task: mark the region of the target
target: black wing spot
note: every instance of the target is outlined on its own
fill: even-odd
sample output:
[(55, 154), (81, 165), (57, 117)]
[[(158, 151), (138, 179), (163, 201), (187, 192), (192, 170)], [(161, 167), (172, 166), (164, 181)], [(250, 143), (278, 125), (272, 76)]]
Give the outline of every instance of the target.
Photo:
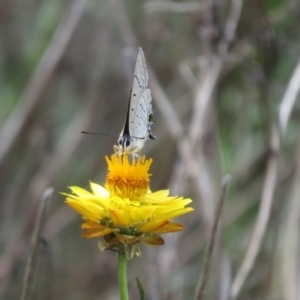
[(134, 92), (133, 96), (136, 97), (136, 94)]
[(140, 105), (140, 106), (145, 113), (145, 110), (141, 102)]
[(141, 84), (137, 76), (135, 76), (136, 79), (140, 88), (141, 88)]
[(134, 111), (134, 108), (130, 109), (133, 111)]

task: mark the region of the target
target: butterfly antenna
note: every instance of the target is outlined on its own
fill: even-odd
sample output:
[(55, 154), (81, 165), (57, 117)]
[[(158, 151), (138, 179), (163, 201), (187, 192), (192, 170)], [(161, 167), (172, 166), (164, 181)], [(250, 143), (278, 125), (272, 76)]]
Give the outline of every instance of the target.
[(104, 133), (97, 133), (84, 131), (80, 131), (80, 133), (85, 134), (98, 135), (111, 136), (118, 137), (120, 136), (112, 134)]

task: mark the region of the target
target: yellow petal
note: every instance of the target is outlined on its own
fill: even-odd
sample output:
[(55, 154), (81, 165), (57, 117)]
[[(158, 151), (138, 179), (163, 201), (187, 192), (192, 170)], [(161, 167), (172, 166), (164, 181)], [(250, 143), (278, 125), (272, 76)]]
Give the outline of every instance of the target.
[(103, 230), (99, 230), (101, 231), (95, 229), (87, 230), (83, 233), (83, 237), (88, 238), (93, 238), (107, 235), (115, 231), (111, 228), (107, 228)]
[(130, 205), (130, 199), (127, 199), (121, 198), (117, 196), (111, 196), (110, 198), (110, 202), (114, 204), (114, 208), (118, 208), (118, 207), (123, 205), (126, 204)]
[(146, 237), (141, 238), (142, 241), (148, 244), (156, 246), (164, 245), (164, 239), (157, 235), (152, 235), (154, 236)]
[(67, 204), (79, 213), (91, 221), (93, 221), (97, 222), (103, 218), (107, 217), (106, 216), (104, 209), (92, 203), (84, 203), (81, 201), (76, 200), (69, 198), (67, 198), (66, 201)]
[(93, 192), (95, 196), (103, 198), (106, 198), (110, 196), (110, 195), (109, 191), (105, 189), (105, 188), (100, 185), (96, 184), (92, 182), (90, 182), (90, 185)]
[(181, 199), (176, 199), (169, 203), (165, 204), (166, 205), (161, 204), (158, 206), (157, 207), (156, 214), (165, 213), (182, 209), (189, 203), (190, 203), (190, 199), (180, 200)]
[(132, 219), (130, 215), (125, 211), (121, 209), (115, 209), (110, 211), (110, 216), (112, 223), (116, 226), (128, 226), (132, 224)]
[(82, 229), (93, 229), (98, 228), (96, 229), (102, 230), (106, 228), (107, 226), (102, 225), (96, 222), (90, 221), (88, 221), (84, 223), (81, 226)]
[(155, 211), (155, 207), (140, 207), (138, 208), (126, 207), (125, 206), (121, 208), (126, 211), (131, 217), (132, 224), (148, 221), (146, 220), (151, 219)]
[(86, 190), (76, 186), (72, 186), (70, 187), (69, 187), (74, 194), (76, 194), (81, 197), (93, 197), (93, 194)]
[(146, 197), (150, 199), (157, 200), (167, 198), (169, 194), (169, 190), (159, 190), (161, 191), (154, 192), (146, 195)]
[(178, 223), (169, 223), (164, 226), (158, 229), (159, 230), (154, 230), (154, 232), (162, 234), (163, 233), (175, 232), (180, 231), (184, 229), (184, 226), (182, 224)]
[(152, 218), (154, 219), (165, 219), (170, 220), (178, 217), (189, 212), (193, 211), (194, 209), (192, 207), (189, 207), (185, 208), (175, 211), (172, 212), (172, 211), (160, 214), (157, 215)]
[(154, 220), (156, 221), (151, 221), (138, 225), (137, 228), (138, 231), (147, 232), (157, 231), (159, 229), (169, 223), (169, 221), (167, 220)]

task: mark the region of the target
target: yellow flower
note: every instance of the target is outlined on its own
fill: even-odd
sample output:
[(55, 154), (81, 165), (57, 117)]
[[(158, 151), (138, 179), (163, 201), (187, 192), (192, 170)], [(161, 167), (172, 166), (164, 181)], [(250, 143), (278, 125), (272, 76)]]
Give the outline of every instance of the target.
[(126, 251), (127, 258), (130, 259), (135, 255), (140, 256), (139, 242), (142, 241), (148, 244), (155, 245), (163, 245), (164, 241), (159, 234), (179, 231), (183, 229), (183, 225), (179, 223), (173, 223), (170, 220), (192, 211), (192, 207), (184, 207), (193, 201), (182, 197), (171, 197), (168, 190), (163, 190), (152, 193), (149, 189), (149, 169), (153, 159), (146, 160), (144, 156), (130, 163), (126, 155), (122, 156), (112, 155), (110, 159), (106, 157), (108, 168), (108, 173), (105, 184), (105, 188), (97, 184), (90, 182), (92, 192), (87, 191), (79, 187), (70, 187), (72, 194), (63, 194), (67, 196), (66, 203), (72, 208), (82, 215), (84, 220), (82, 227), (84, 231), (83, 236), (86, 238), (103, 237), (104, 241), (98, 246), (102, 250), (107, 248), (122, 251)]

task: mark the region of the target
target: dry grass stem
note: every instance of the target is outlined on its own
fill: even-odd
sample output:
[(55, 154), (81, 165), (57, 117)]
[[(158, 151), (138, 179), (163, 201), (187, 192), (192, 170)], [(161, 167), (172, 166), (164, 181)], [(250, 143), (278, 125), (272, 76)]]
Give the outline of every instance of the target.
[(200, 11), (205, 9), (205, 5), (204, 3), (192, 2), (181, 3), (169, 2), (170, 3), (166, 2), (153, 1), (144, 5), (145, 9), (150, 13), (153, 13), (158, 11), (160, 12), (164, 11), (167, 12), (180, 13), (184, 13)]
[(284, 134), (286, 129), (287, 123), (296, 100), (299, 92), (300, 86), (300, 58), (299, 60), (290, 79), (286, 90), (285, 91), (283, 98), (279, 107), (279, 122), (281, 133)]
[(233, 281), (230, 294), (232, 300), (237, 298), (254, 264), (261, 246), (269, 220), (276, 186), (277, 182), (278, 172), (279, 157), (280, 145), (280, 141), (279, 132), (274, 127), (272, 134), (271, 147), (271, 151), (267, 167), (266, 176), (264, 181), (259, 211), (252, 236), (249, 245), (242, 263)]
[(299, 186), (300, 178), (300, 136), (298, 137), (297, 158), (297, 163), (296, 170), (292, 186), (291, 194), (288, 198), (290, 199), (287, 212), (285, 217), (286, 219), (286, 225), (283, 230), (282, 234), (284, 243), (283, 244), (283, 249), (282, 266), (281, 270), (283, 295), (285, 300), (295, 300), (299, 299), (299, 271), (298, 267), (299, 261), (298, 257), (299, 249), (299, 233), (300, 211), (300, 184)]
[(41, 236), (45, 226), (46, 221), (46, 217), (45, 215), (46, 211), (47, 203), (51, 198), (53, 193), (53, 188), (47, 188), (43, 193), (41, 201), (39, 205), (37, 214), (31, 240), (30, 252), (28, 258), (24, 276), (22, 291), (21, 300), (26, 300), (31, 299), (30, 295), (32, 287), (36, 264), (39, 244), (39, 239)]
[(226, 59), (228, 48), (233, 39), (235, 35), (236, 28), (241, 15), (242, 7), (242, 0), (231, 0), (231, 10), (228, 19), (226, 23), (224, 32), (224, 36), (220, 43), (218, 47), (219, 50), (216, 56), (206, 62), (206, 66), (204, 72), (205, 76), (204, 77), (199, 85), (199, 89), (196, 93), (193, 115), (189, 131), (189, 137), (193, 146), (197, 142), (195, 141), (203, 139), (203, 123), (205, 120), (204, 116), (207, 113), (208, 105), (220, 74), (223, 64)]
[(222, 181), (221, 191), (221, 195), (219, 201), (217, 205), (216, 211), (211, 232), (209, 239), (206, 255), (204, 260), (202, 277), (200, 278), (195, 290), (195, 295), (194, 299), (198, 299), (199, 300), (203, 299), (205, 289), (209, 278), (211, 261), (212, 261), (212, 257), (215, 243), (217, 235), (218, 226), (220, 221), (223, 209), (226, 193), (229, 181), (230, 181), (231, 177), (230, 175), (225, 175)]

